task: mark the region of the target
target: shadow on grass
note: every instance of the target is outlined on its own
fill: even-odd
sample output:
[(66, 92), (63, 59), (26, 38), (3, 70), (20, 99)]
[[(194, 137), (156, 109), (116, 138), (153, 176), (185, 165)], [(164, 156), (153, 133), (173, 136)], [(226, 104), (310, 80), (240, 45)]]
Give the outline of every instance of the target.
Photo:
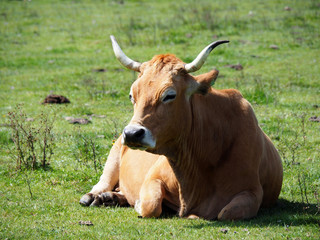
[(210, 221), (196, 225), (186, 227), (199, 229), (208, 227), (227, 226), (250, 227), (254, 227), (281, 226), (285, 225), (294, 226), (316, 224), (320, 225), (320, 213), (317, 206), (314, 204), (306, 204), (295, 202), (291, 202), (283, 199), (279, 199), (277, 205), (272, 208), (262, 208), (258, 213), (257, 217), (249, 220), (235, 221), (230, 222), (228, 221)]
[[(318, 225), (320, 228), (320, 213), (317, 204), (307, 204), (296, 202), (291, 202), (284, 199), (279, 199), (276, 206), (269, 208), (263, 208), (259, 210), (258, 214), (255, 218), (247, 220), (235, 221), (220, 221), (214, 220), (202, 222), (202, 221), (197, 224), (197, 220), (190, 220), (195, 224), (184, 226), (187, 228), (191, 228), (200, 229), (208, 227), (254, 227), (259, 227), (257, 228), (272, 226), (289, 226), (312, 225)], [(159, 219), (170, 219), (178, 217), (177, 212), (164, 205), (163, 206), (162, 213)]]

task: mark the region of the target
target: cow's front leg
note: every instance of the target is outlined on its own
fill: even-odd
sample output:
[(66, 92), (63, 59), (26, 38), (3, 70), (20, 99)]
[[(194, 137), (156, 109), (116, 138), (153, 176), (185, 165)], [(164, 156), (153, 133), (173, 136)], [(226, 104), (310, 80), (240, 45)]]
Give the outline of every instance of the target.
[(262, 196), (262, 190), (261, 190), (253, 192), (251, 191), (245, 191), (238, 194), (234, 196), (230, 203), (225, 206), (220, 212), (218, 216), (218, 220), (235, 220), (248, 219), (256, 216), (258, 211), (261, 204)]
[[(120, 155), (121, 143), (121, 138), (120, 136), (111, 149), (107, 160), (104, 169), (103, 173), (100, 178), (99, 182), (94, 186), (90, 192), (82, 196), (80, 200), (80, 204), (85, 206), (89, 206), (94, 202), (95, 198), (99, 197), (100, 194), (106, 192), (114, 190), (115, 186), (118, 184), (119, 180)], [(95, 206), (97, 205), (96, 203)]]
[(162, 201), (164, 197), (165, 191), (165, 189), (161, 180), (157, 179), (151, 179), (153, 180), (148, 180), (144, 182), (140, 191), (140, 200), (138, 200), (135, 204), (135, 210), (143, 217), (149, 218), (154, 217), (158, 217), (161, 215), (162, 211)]

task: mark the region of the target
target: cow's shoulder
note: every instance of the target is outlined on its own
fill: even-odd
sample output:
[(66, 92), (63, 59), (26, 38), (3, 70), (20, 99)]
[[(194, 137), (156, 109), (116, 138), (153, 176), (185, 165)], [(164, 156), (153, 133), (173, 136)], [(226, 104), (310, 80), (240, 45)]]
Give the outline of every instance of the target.
[(236, 100), (241, 101), (243, 98), (243, 96), (240, 91), (239, 91), (235, 89), (225, 89), (221, 90), (221, 92), (222, 93), (227, 97), (228, 97), (232, 100)]
[(226, 89), (220, 91), (225, 97), (226, 101), (225, 102), (227, 107), (226, 111), (231, 111), (232, 113), (232, 119), (236, 119), (234, 120), (239, 123), (239, 119), (243, 119), (245, 121), (252, 121), (252, 123), (256, 123), (256, 118), (254, 112), (254, 111), (251, 105), (243, 96), (238, 90), (234, 89)]

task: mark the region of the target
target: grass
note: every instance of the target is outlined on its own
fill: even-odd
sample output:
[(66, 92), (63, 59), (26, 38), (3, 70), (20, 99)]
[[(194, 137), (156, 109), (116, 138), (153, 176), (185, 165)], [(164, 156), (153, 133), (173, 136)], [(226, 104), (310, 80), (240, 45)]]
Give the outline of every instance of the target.
[[(223, 1), (133, 1), (42, 1), (1, 1), (0, 8), (0, 203), (0, 239), (88, 239), (161, 239), (178, 238), (217, 239), (317, 239), (319, 235), (320, 147), (319, 123), (308, 121), (311, 116), (319, 116), (320, 94), (320, 43), (319, 38), (320, 6), (317, 0)], [(103, 164), (114, 140), (131, 117), (132, 107), (128, 97), (130, 86), (136, 77), (131, 71), (123, 70), (113, 55), (109, 37), (112, 33), (116, 36), (124, 50), (131, 58), (146, 62), (155, 54), (173, 52), (186, 62), (191, 61), (207, 43), (219, 39), (228, 39), (231, 43), (215, 50), (199, 73), (206, 72), (215, 66), (221, 71), (215, 87), (219, 89), (237, 87), (252, 104), (261, 126), (271, 138), (282, 156), (284, 168), (284, 181), (278, 207), (260, 210), (257, 218), (248, 221), (224, 222), (181, 219), (167, 215), (160, 219), (139, 219), (132, 208), (83, 208), (78, 203), (81, 196), (88, 191), (98, 180), (102, 171), (88, 156), (93, 156), (85, 142), (93, 141), (97, 150), (96, 160)], [(53, 131), (55, 142), (54, 154), (51, 158), (49, 167), (33, 170), (16, 170), (15, 160), (10, 157), (14, 145), (10, 137), (8, 112), (13, 111), (19, 103), (29, 117), (34, 118), (42, 113), (55, 118)], [(60, 106), (50, 106), (40, 104), (49, 93), (60, 94), (69, 97), (71, 104)], [(76, 126), (66, 123), (65, 116), (81, 117), (93, 114), (90, 125)], [(244, 68), (241, 72), (224, 66), (240, 63)], [(78, 221), (92, 220), (93, 226), (80, 225)], [(277, 45), (279, 49), (271, 49), (269, 45)], [(285, 10), (286, 5), (290, 7), (290, 11)], [(102, 73), (96, 69), (106, 69)], [(106, 115), (102, 119), (96, 115)]]

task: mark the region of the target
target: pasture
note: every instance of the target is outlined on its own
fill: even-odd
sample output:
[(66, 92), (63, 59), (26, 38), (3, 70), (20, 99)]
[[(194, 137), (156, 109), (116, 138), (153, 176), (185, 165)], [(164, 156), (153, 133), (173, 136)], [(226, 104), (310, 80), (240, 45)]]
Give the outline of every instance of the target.
[[(0, 1), (0, 226), (0, 239), (275, 239), (318, 239), (320, 234), (320, 54), (320, 2), (316, 0), (224, 1), (195, 0), (179, 1), (116, 0), (104, 1), (50, 1), (40, 0), (36, 1)], [(136, 60), (147, 61), (157, 54), (171, 52), (186, 62), (192, 61), (203, 47), (216, 40), (230, 40), (229, 44), (219, 47), (211, 53), (203, 67), (196, 74), (204, 73), (215, 67), (221, 72), (214, 86), (218, 89), (236, 88), (251, 102), (261, 127), (273, 141), (282, 158), (284, 170), (284, 181), (278, 205), (273, 208), (260, 210), (257, 217), (248, 221), (226, 222), (181, 219), (175, 216), (165, 215), (159, 219), (140, 219), (133, 208), (84, 208), (78, 202), (81, 196), (90, 191), (101, 175), (108, 151), (132, 115), (132, 106), (128, 96), (131, 85), (137, 76), (133, 72), (123, 68), (114, 56), (109, 37), (114, 34), (120, 45), (127, 55)], [(68, 104), (40, 104), (51, 93), (65, 96), (72, 102)], [(91, 123), (84, 125), (69, 124), (69, 117), (90, 119)], [(27, 137), (30, 141), (20, 142), (21, 149), (17, 149), (17, 136), (15, 129), (25, 129), (27, 133), (19, 132), (19, 138)], [(39, 163), (31, 164), (36, 157)]]

